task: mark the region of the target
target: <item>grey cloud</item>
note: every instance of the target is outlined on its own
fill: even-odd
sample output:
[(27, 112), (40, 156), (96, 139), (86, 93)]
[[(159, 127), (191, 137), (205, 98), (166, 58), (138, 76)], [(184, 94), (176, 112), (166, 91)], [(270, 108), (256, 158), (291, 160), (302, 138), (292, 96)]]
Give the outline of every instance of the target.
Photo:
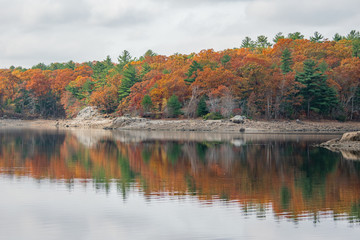
[(46, 63), (73, 60), (78, 62), (104, 59), (106, 55), (111, 55), (114, 59), (125, 49), (129, 50), (133, 56), (140, 56), (149, 48), (160, 54), (187, 53), (199, 51), (208, 48), (220, 49), (238, 47), (245, 36), (265, 35), (270, 38), (279, 31), (286, 32), (300, 31), (308, 36), (316, 30), (330, 38), (334, 33), (357, 28), (356, 24), (360, 21), (360, 16), (357, 12), (360, 6), (360, 2), (356, 0), (344, 0), (340, 2), (335, 0), (295, 0), (143, 0), (75, 0), (0, 0), (0, 32), (0, 67), (14, 65), (31, 66), (40, 62)]
[(299, 26), (303, 25), (308, 26), (317, 26), (328, 25), (336, 23), (340, 23), (359, 14), (358, 10), (360, 6), (360, 2), (357, 0), (345, 0), (339, 1), (317, 0), (316, 1), (310, 0), (302, 0), (304, 1), (292, 0), (283, 1), (279, 0), (261, 0), (252, 2), (248, 5), (247, 12), (250, 19), (270, 23), (269, 21), (275, 23), (288, 24), (286, 25), (294, 24)]

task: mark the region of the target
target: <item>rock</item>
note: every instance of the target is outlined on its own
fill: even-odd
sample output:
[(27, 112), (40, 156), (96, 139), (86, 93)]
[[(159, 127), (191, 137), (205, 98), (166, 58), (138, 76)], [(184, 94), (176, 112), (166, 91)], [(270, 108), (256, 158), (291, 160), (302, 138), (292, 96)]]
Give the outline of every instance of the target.
[(301, 120), (297, 119), (296, 118), (296, 123), (299, 124), (303, 124), (303, 122)]
[(235, 116), (229, 120), (231, 121), (231, 122), (239, 124), (243, 124), (245, 121), (246, 117), (244, 116), (237, 115)]
[(114, 119), (110, 127), (108, 128), (113, 129), (115, 129), (120, 127), (124, 127), (130, 125), (134, 123), (144, 122), (148, 121), (148, 119), (142, 118), (137, 117), (133, 118), (128, 115), (120, 117)]
[(92, 106), (88, 106), (81, 110), (76, 117), (75, 120), (88, 120), (101, 117), (101, 115), (97, 109), (97, 108)]
[(343, 135), (339, 141), (341, 142), (345, 142), (354, 141), (359, 142), (360, 140), (360, 131), (356, 132), (351, 132), (343, 134)]
[(344, 133), (342, 137), (339, 139), (333, 139), (321, 144), (320, 145), (320, 146), (328, 149), (335, 152), (340, 152), (343, 156), (345, 159), (352, 160), (360, 160), (360, 131), (356, 131), (358, 132), (352, 132)]

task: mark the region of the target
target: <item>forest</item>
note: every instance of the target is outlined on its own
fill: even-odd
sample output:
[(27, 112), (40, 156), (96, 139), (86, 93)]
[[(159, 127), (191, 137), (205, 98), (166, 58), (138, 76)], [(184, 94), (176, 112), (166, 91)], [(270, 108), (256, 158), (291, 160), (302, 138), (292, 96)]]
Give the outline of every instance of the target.
[(360, 31), (353, 30), (345, 36), (337, 34), (330, 40), (317, 32), (307, 39), (299, 32), (286, 34), (279, 33), (271, 40), (262, 35), (253, 40), (248, 36), (240, 42), (238, 47), (221, 51), (203, 50), (197, 53), (185, 54), (176, 53), (170, 56), (159, 55), (149, 49), (142, 57), (134, 58), (126, 49), (118, 56), (116, 64), (108, 55), (104, 61), (53, 63), (49, 64), (39, 63), (30, 69), (12, 66), (8, 69), (0, 69), (0, 116), (23, 118), (72, 118), (85, 106), (95, 106), (102, 112), (111, 116), (127, 114), (157, 118), (194, 118), (217, 119), (226, 118), (236, 115), (244, 115), (252, 119), (335, 119), (341, 121), (360, 119)]

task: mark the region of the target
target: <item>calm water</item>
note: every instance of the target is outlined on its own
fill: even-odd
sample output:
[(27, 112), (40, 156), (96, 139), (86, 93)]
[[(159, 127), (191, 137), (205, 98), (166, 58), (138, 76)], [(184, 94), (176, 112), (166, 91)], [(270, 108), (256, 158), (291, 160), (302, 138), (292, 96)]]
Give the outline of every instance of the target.
[(235, 135), (156, 132), (61, 131), (8, 130), (2, 129), (0, 135), (0, 239), (290, 239), (360, 239), (360, 161), (345, 160), (341, 154), (318, 148), (312, 145), (335, 137), (330, 135), (315, 136), (307, 135)]

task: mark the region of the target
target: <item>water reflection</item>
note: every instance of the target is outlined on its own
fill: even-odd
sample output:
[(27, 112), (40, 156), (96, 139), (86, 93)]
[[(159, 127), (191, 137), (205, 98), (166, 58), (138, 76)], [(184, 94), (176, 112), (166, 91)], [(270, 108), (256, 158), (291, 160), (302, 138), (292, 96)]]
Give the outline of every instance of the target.
[(273, 212), (278, 220), (287, 219), (295, 222), (306, 219), (317, 223), (322, 218), (330, 218), (355, 222), (360, 222), (360, 162), (344, 160), (339, 154), (320, 148), (312, 147), (313, 144), (332, 138), (332, 136), (260, 135), (232, 135), (134, 132), (87, 131), (67, 132), (63, 131), (4, 130), (0, 132), (0, 175), (14, 177), (29, 176), (36, 179), (48, 179), (55, 182), (64, 182), (71, 189), (76, 184), (93, 185), (99, 192), (109, 192), (115, 187), (125, 201), (131, 192), (140, 191), (150, 201), (163, 198), (178, 198), (182, 196), (190, 196), (205, 204), (210, 204), (214, 201), (221, 201), (225, 204), (236, 204), (244, 215), (256, 215), (259, 219), (266, 218), (268, 212)]

